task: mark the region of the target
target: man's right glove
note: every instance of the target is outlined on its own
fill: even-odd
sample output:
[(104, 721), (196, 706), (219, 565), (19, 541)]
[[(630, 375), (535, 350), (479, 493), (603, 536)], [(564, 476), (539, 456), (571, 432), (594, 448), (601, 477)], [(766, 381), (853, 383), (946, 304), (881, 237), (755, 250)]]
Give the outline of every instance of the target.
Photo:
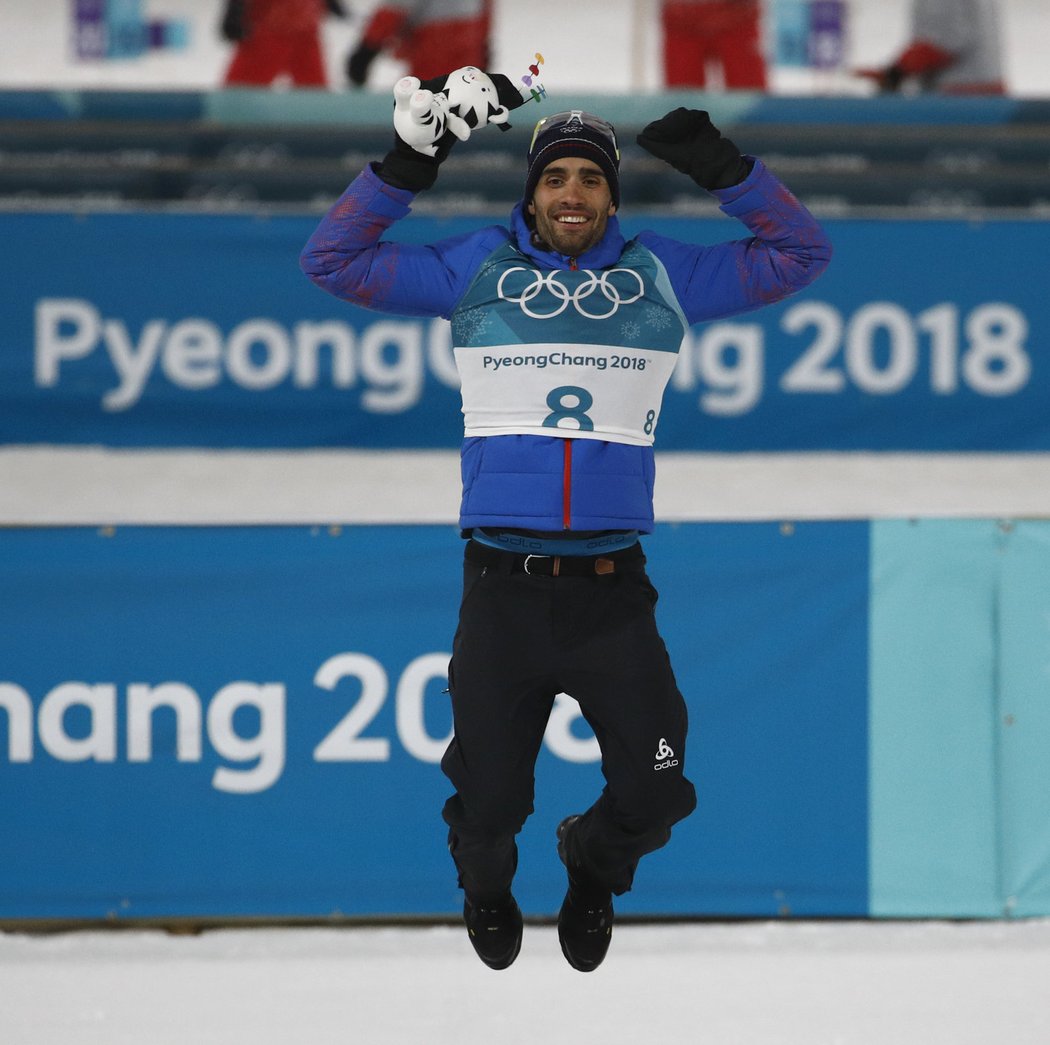
[(743, 157), (737, 147), (714, 127), (707, 112), (681, 107), (648, 124), (637, 137), (637, 143), (649, 152), (690, 177), (705, 190), (724, 189), (740, 183), (751, 171), (752, 163)]
[[(447, 157), (453, 145), (461, 137), (449, 129), (447, 99), (441, 92), (445, 77), (420, 82), (416, 77), (404, 77), (394, 86), (395, 112), (395, 147), (386, 155), (378, 169), (379, 176), (390, 185), (416, 192), (431, 188), (436, 180), (440, 163)], [(418, 140), (406, 141), (399, 128), (404, 129), (409, 138)]]
[(439, 78), (420, 82), (416, 77), (404, 77), (394, 87), (395, 107), (394, 111), (395, 147), (386, 156), (376, 171), (387, 184), (417, 192), (433, 186), (440, 166), (456, 141), (466, 141), (474, 130), (491, 123), (507, 130), (509, 113), (527, 101), (540, 98), (540, 94), (534, 89), (527, 92), (515, 86), (506, 76), (497, 73), (487, 74), (475, 67), (467, 66)]

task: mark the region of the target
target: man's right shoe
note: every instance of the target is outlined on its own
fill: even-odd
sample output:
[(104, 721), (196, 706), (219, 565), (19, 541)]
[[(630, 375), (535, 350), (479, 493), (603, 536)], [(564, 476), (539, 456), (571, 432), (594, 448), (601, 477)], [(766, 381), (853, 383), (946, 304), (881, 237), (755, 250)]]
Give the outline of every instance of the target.
[(571, 966), (581, 972), (593, 971), (602, 963), (610, 946), (614, 917), (611, 891), (589, 879), (575, 854), (573, 832), (578, 816), (569, 816), (557, 828), (558, 854), (567, 868), (569, 886), (558, 917), (558, 934), (563, 954)]
[(463, 916), (470, 940), (480, 959), (489, 967), (495, 970), (507, 969), (514, 961), (520, 950), (523, 932), (523, 922), (520, 910), (513, 897), (508, 892), (505, 898), (495, 903), (475, 903), (465, 895)]

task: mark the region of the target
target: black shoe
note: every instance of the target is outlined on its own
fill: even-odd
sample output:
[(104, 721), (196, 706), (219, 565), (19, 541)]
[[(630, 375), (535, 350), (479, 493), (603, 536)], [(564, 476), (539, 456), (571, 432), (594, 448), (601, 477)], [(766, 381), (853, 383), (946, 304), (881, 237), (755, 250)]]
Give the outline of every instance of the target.
[(563, 954), (571, 966), (581, 972), (593, 971), (602, 963), (610, 946), (614, 915), (611, 892), (589, 879), (574, 856), (573, 827), (579, 816), (571, 816), (562, 821), (557, 830), (559, 855), (568, 872), (569, 887), (560, 911), (558, 921), (558, 934)]
[(488, 966), (496, 971), (506, 969), (514, 962), (520, 950), (523, 931), (523, 922), (520, 910), (512, 896), (508, 893), (505, 899), (493, 904), (473, 903), (469, 897), (465, 897), (463, 916), (471, 942), (480, 959)]

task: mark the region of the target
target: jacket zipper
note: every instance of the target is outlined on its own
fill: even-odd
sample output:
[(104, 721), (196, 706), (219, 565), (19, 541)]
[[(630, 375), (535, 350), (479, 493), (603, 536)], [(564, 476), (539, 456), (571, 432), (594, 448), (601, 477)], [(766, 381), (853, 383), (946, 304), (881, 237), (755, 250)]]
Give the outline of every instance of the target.
[[(572, 479), (571, 475), (572, 461), (572, 439), (564, 439), (563, 489), (563, 529), (571, 530), (571, 491)], [(569, 257), (569, 270), (578, 271), (577, 258)]]
[(571, 529), (571, 480), (572, 458), (572, 439), (564, 438), (563, 465), (563, 529), (567, 530)]

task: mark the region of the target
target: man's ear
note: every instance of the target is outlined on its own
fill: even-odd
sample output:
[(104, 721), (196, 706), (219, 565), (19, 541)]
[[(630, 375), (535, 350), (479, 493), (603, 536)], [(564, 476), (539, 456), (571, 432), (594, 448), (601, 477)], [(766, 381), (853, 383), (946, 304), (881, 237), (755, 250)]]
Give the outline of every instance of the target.
[(534, 215), (536, 214), (534, 201), (530, 201), (527, 206), (527, 210), (529, 214)]
[(616, 213), (617, 208), (615, 203), (610, 203), (608, 214), (610, 217)]

